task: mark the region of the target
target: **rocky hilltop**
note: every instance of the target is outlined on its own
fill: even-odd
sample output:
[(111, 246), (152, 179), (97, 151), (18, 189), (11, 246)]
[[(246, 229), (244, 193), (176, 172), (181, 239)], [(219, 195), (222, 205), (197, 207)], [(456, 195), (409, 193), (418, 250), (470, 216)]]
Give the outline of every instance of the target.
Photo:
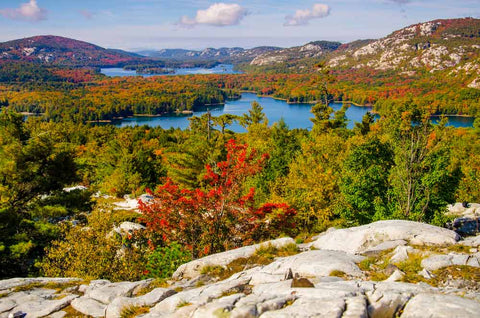
[[(361, 40), (341, 45), (335, 45), (331, 42), (312, 42), (304, 46), (265, 53), (255, 58), (250, 64), (256, 66), (264, 66), (296, 61), (302, 69), (306, 64), (300, 61), (306, 58), (325, 59), (330, 67), (338, 69), (358, 69), (365, 68), (383, 71), (394, 70), (409, 73), (421, 70), (432, 72), (450, 69), (454, 73), (464, 72), (469, 73), (478, 73), (480, 62), (480, 20), (471, 18), (460, 19), (438, 20), (412, 25), (397, 31), (381, 39), (375, 40)], [(470, 84), (476, 88), (480, 87), (480, 81)], [(327, 47), (317, 45), (317, 43), (329, 44)]]
[(367, 67), (379, 70), (397, 69), (405, 71), (426, 68), (433, 72), (462, 65), (462, 68), (471, 68), (474, 64), (478, 71), (478, 59), (480, 51), (480, 20), (469, 18), (464, 19), (440, 20), (416, 24), (394, 32), (386, 37), (372, 42), (360, 47), (348, 48), (342, 52), (336, 52), (330, 59), (328, 64), (332, 67), (360, 68)]
[(251, 61), (251, 65), (261, 66), (291, 61), (306, 58), (317, 58), (326, 57), (328, 53), (333, 52), (341, 46), (341, 42), (315, 41), (306, 44), (302, 46), (295, 47), (278, 50), (260, 55)]
[[(112, 282), (101, 280), (87, 282), (72, 278), (16, 278), (0, 282), (0, 317), (12, 317), (16, 313), (27, 313), (26, 317), (76, 317), (81, 316), (104, 317), (329, 317), (379, 317), (477, 317), (480, 312), (480, 235), (463, 239), (454, 231), (416, 222), (390, 220), (347, 229), (331, 229), (315, 237), (311, 242), (298, 244), (291, 238), (284, 238), (205, 257), (180, 266), (170, 280), (162, 286), (152, 280), (133, 282)], [(266, 262), (265, 254), (275, 255)]]

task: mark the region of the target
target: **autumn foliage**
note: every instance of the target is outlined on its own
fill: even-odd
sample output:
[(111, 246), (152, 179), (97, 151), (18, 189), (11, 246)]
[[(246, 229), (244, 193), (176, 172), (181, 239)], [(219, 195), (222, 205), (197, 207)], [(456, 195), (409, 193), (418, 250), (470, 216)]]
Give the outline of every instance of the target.
[(261, 171), (268, 155), (260, 155), (254, 150), (249, 149), (246, 144), (237, 144), (233, 139), (226, 143), (227, 153), (226, 161), (219, 162), (214, 166), (207, 165), (204, 177), (206, 184), (205, 188), (187, 189), (182, 189), (170, 179), (153, 193), (154, 199), (148, 203), (140, 203), (140, 207), (149, 230), (160, 235), (165, 242), (179, 242), (191, 249), (194, 257), (215, 253), (247, 244), (269, 237), (277, 236), (294, 227), (293, 216), (297, 213), (289, 205), (281, 203), (267, 203), (259, 207), (255, 207), (255, 188), (244, 189), (244, 181), (249, 177)]

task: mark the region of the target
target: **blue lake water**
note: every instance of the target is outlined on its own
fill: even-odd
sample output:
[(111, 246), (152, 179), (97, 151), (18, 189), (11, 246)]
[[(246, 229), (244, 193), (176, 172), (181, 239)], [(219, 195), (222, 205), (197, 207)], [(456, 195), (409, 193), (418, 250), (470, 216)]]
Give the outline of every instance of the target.
[(234, 70), (234, 66), (229, 64), (221, 64), (211, 68), (203, 68), (199, 67), (195, 68), (179, 68), (175, 69), (175, 73), (169, 74), (139, 74), (132, 70), (125, 70), (122, 68), (102, 68), (101, 73), (107, 76), (112, 77), (134, 76), (138, 76), (149, 77), (163, 75), (179, 75), (202, 74), (237, 74), (242, 73)]
[[(265, 97), (259, 97), (253, 93), (243, 93), (241, 99), (226, 102), (224, 106), (218, 106), (210, 108), (209, 110), (213, 116), (219, 116), (223, 114), (232, 114), (240, 116), (248, 112), (253, 101), (257, 101), (262, 106), (270, 124), (279, 121), (282, 117), (291, 129), (298, 128), (311, 129), (313, 124), (310, 120), (313, 116), (310, 111), (313, 104), (288, 104), (284, 101)], [(139, 117), (127, 118), (115, 124), (119, 127), (141, 125), (148, 125), (153, 127), (160, 126), (165, 129), (172, 128), (170, 127), (185, 129), (189, 126), (189, 116), (164, 116), (162, 117)], [(349, 121), (348, 127), (353, 128), (355, 122), (360, 121), (365, 113), (371, 109), (371, 107), (365, 107), (351, 106), (348, 110), (346, 114)], [(229, 129), (238, 132), (246, 131), (238, 124), (233, 124)], [(343, 104), (335, 103), (330, 105), (335, 110), (339, 110)], [(193, 113), (194, 116), (200, 116), (208, 111), (206, 110)]]
[[(284, 101), (266, 97), (259, 97), (253, 93), (243, 93), (241, 99), (226, 102), (225, 105), (212, 107), (209, 110), (213, 116), (219, 116), (223, 114), (232, 114), (241, 116), (249, 111), (252, 101), (257, 101), (262, 106), (270, 124), (279, 121), (282, 117), (291, 129), (298, 128), (311, 129), (313, 125), (310, 120), (313, 116), (310, 111), (313, 104), (289, 104)], [(126, 118), (114, 124), (119, 127), (142, 125), (148, 125), (152, 127), (161, 127), (165, 129), (174, 128), (186, 129), (189, 125), (189, 116), (181, 115), (177, 116), (150, 117), (138, 117)], [(371, 111), (372, 107), (362, 107), (353, 105), (346, 111), (346, 116), (348, 120), (348, 128), (352, 129), (355, 122), (361, 122), (362, 118), (366, 112)], [(448, 125), (458, 127), (472, 127), (474, 119), (469, 117), (450, 116)], [(236, 132), (245, 132), (244, 128), (237, 124), (227, 127)], [(335, 110), (341, 109), (342, 103), (333, 103), (329, 105)], [(200, 116), (208, 111), (202, 111), (194, 112), (193, 116)], [(431, 120), (435, 123), (438, 122), (439, 118), (435, 117)]]

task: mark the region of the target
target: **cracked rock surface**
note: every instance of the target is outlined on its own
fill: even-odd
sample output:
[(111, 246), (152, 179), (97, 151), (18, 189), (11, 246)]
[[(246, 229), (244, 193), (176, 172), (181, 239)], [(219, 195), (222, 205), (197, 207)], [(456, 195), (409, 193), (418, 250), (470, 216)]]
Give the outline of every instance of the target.
[[(454, 274), (462, 269), (477, 271), (479, 256), (477, 251), (465, 252), (478, 238), (467, 239), (464, 245), (455, 232), (429, 225), (405, 221), (383, 221), (359, 227), (340, 230), (332, 229), (320, 235), (311, 245), (316, 248), (285, 257), (277, 257), (269, 265), (258, 265), (240, 270), (224, 280), (201, 273), (202, 266), (225, 266), (236, 258), (253, 256), (258, 246), (252, 246), (209, 256), (180, 266), (167, 288), (156, 288), (152, 280), (133, 282), (112, 282), (105, 280), (96, 280), (86, 283), (79, 279), (67, 278), (18, 278), (0, 281), (0, 318), (7, 318), (20, 311), (26, 313), (28, 317), (48, 317), (57, 318), (77, 316), (104, 317), (110, 318), (121, 317), (124, 309), (134, 307), (147, 309), (137, 317), (149, 318), (158, 317), (243, 317), (324, 317), (363, 318), (390, 317), (480, 317), (480, 294), (478, 288), (466, 289), (458, 277), (447, 278), (447, 284), (438, 284), (439, 270), (448, 269)], [(389, 263), (388, 279), (378, 281), (371, 279), (372, 272), (384, 270), (380, 265)], [(414, 261), (422, 271), (411, 273), (403, 264)], [(280, 247), (293, 242), (289, 237), (269, 242)], [(478, 287), (480, 278), (476, 277), (470, 283)], [(406, 282), (413, 275), (417, 275), (418, 281)]]

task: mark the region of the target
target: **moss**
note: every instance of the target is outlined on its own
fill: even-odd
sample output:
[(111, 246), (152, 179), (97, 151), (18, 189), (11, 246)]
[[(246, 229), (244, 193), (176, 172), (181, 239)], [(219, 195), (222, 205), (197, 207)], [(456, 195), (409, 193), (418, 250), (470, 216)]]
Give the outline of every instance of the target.
[(229, 318), (231, 315), (231, 313), (222, 308), (219, 308), (213, 312), (213, 316), (215, 317), (222, 318)]
[(298, 247), (292, 243), (279, 248), (277, 248), (270, 244), (261, 245), (255, 252), (253, 255), (247, 258), (239, 258), (234, 260), (224, 267), (216, 265), (214, 266), (206, 266), (201, 269), (201, 274), (215, 277), (221, 280), (225, 279), (236, 273), (258, 266), (267, 265), (273, 262), (275, 257), (284, 257), (294, 255), (299, 253)]
[(295, 301), (295, 299), (290, 299), (286, 301), (282, 308), (285, 308), (292, 305)]
[(476, 289), (480, 288), (480, 268), (473, 267), (469, 266), (449, 266), (436, 270), (432, 272), (433, 278), (428, 281), (428, 283), (436, 287), (445, 285), (447, 281), (460, 280), (469, 287), (472, 287)]
[(131, 318), (144, 314), (148, 313), (150, 309), (149, 307), (142, 307), (134, 306), (130, 306), (125, 308), (121, 311), (120, 318)]
[(386, 268), (390, 263), (390, 257), (388, 256), (394, 249), (390, 249), (381, 252), (374, 256), (367, 257), (358, 264), (359, 268), (365, 273), (367, 280), (378, 281), (382, 281), (388, 278), (388, 276), (385, 272)]
[(409, 255), (408, 259), (402, 262), (397, 263), (396, 265), (405, 275), (402, 280), (402, 281), (410, 283), (426, 282), (425, 278), (417, 273), (423, 270), (421, 263), (424, 257), (421, 253), (414, 253)]
[(363, 271), (368, 271), (372, 268), (370, 267), (378, 260), (374, 257), (367, 257), (358, 264), (359, 268)]
[(29, 284), (21, 286), (16, 287), (12, 289), (12, 292), (15, 292), (26, 291), (38, 288), (47, 289), (51, 289), (56, 290), (56, 293), (60, 293), (64, 291), (65, 289), (81, 285), (81, 284), (85, 282), (77, 281), (73, 281), (75, 282), (67, 282), (63, 283), (59, 282), (50, 282), (46, 283), (36, 282)]
[(89, 316), (83, 314), (77, 311), (71, 306), (68, 306), (62, 309), (62, 311), (66, 312), (66, 315), (63, 317), (66, 318), (89, 318)]
[(168, 288), (169, 286), (165, 279), (155, 279), (155, 280), (151, 282), (148, 286), (144, 287), (137, 292), (136, 296), (141, 296), (147, 294), (157, 288)]
[(179, 302), (176, 307), (179, 308), (180, 308), (192, 305), (193, 304), (184, 300), (183, 300)]
[(443, 254), (447, 254), (451, 252), (464, 253), (468, 253), (471, 248), (471, 247), (459, 244), (454, 244), (456, 245), (428, 245), (430, 246), (422, 245), (412, 245), (412, 247), (418, 250), (428, 252)]
[(225, 271), (225, 268), (221, 266), (214, 266), (208, 265), (202, 268), (200, 273), (203, 275), (218, 276)]
[(334, 271), (330, 272), (329, 276), (344, 278), (347, 278), (348, 276), (345, 272), (337, 270), (332, 270)]
[(276, 247), (271, 244), (265, 244), (256, 249), (254, 256), (257, 256), (265, 258), (272, 259), (276, 257), (284, 257), (294, 255), (299, 253), (299, 250), (296, 244), (292, 243), (286, 245), (279, 248)]
[(246, 295), (248, 295), (252, 293), (252, 287), (254, 286), (248, 285), (240, 285), (225, 291), (221, 294), (220, 298), (236, 294), (242, 293)]

